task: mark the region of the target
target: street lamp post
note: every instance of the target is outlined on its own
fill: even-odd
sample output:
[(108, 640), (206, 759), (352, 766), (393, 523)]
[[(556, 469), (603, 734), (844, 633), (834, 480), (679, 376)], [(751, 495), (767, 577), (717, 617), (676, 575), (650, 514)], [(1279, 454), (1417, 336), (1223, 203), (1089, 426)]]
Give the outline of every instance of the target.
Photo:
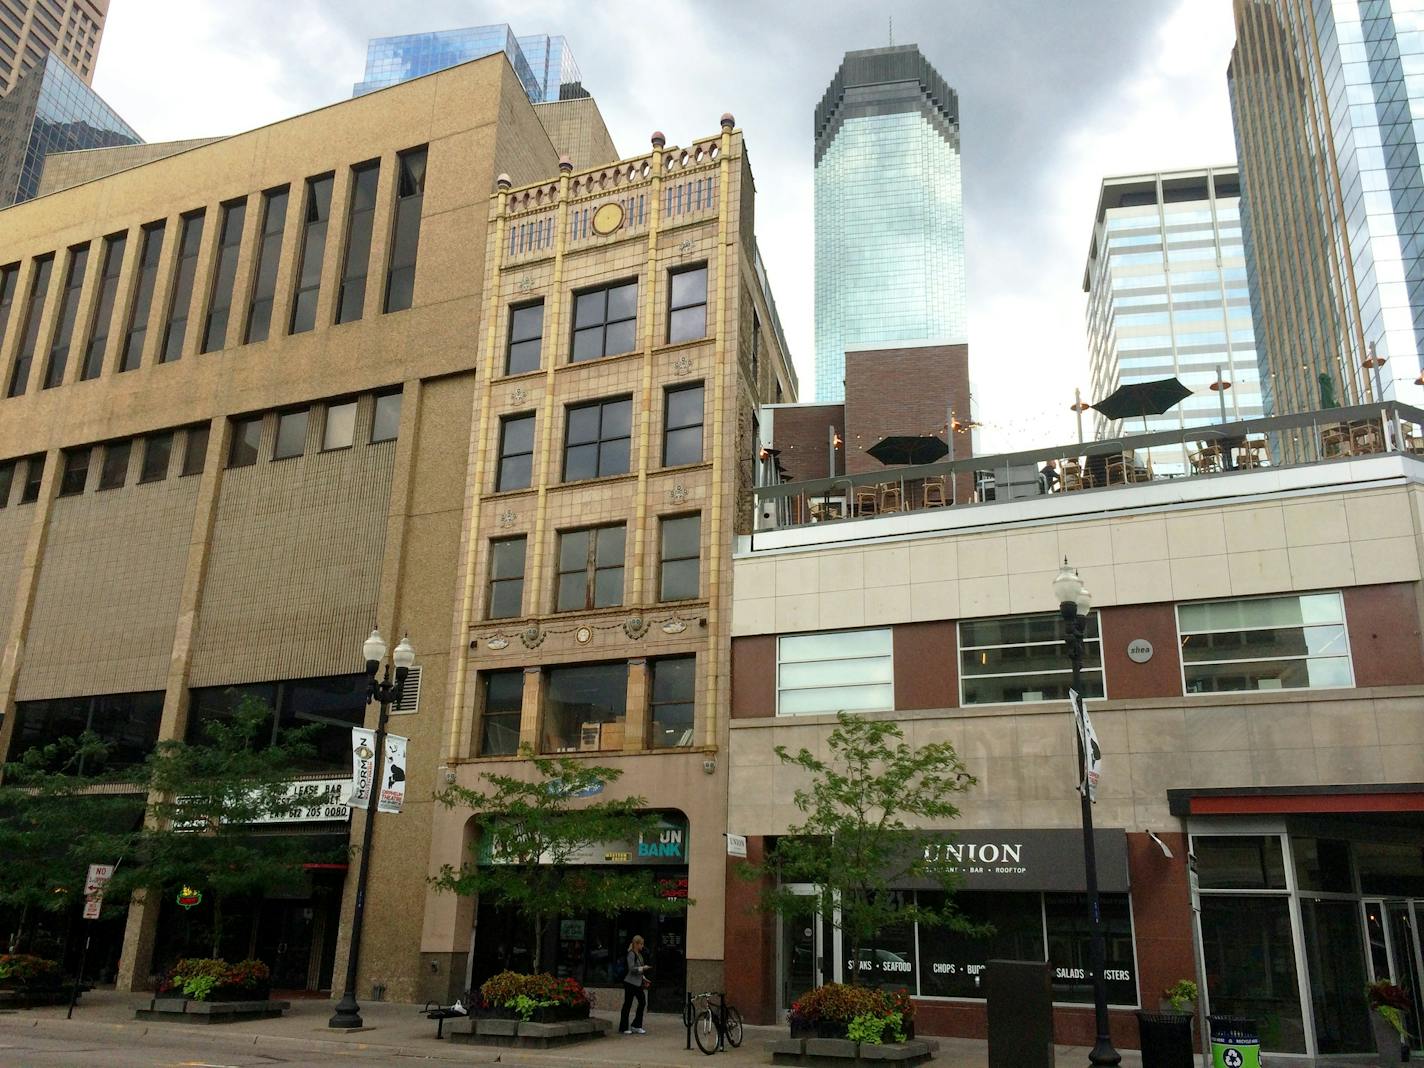
[[(374, 748), (372, 787), (368, 798), (360, 849), (355, 901), (343, 994), (328, 1022), (328, 1027), (347, 1029), (363, 1027), (363, 1023), (355, 993), (374, 820), (379, 801), (386, 730), (390, 707), (399, 698), (416, 653), (407, 638), (403, 638), (392, 653), (390, 660), (386, 660), (387, 644), (376, 629), (362, 645), (369, 685), (368, 699), (379, 702), (380, 710)], [(383, 677), (378, 681), (375, 674), (384, 662)]]
[[(1084, 778), (1080, 787), (1086, 887), (1090, 913), (1090, 968), (1092, 972), (1096, 1030), (1096, 1042), (1089, 1056), (1089, 1064), (1096, 1066), (1115, 1066), (1121, 1063), (1121, 1056), (1113, 1047), (1110, 1035), (1105, 976), (1105, 947), (1099, 898), (1091, 799), (1087, 788), (1086, 775), (1087, 762), (1082, 731), (1076, 730), (1076, 709), (1074, 711), (1080, 773)], [(1078, 573), (1069, 567), (1065, 558), (1063, 567), (1053, 582), (1053, 594), (1058, 601), (1065, 626), (1065, 649), (1072, 666), (1072, 689), (1082, 701), (1082, 672), (1087, 615), (1091, 605), (1091, 597)]]

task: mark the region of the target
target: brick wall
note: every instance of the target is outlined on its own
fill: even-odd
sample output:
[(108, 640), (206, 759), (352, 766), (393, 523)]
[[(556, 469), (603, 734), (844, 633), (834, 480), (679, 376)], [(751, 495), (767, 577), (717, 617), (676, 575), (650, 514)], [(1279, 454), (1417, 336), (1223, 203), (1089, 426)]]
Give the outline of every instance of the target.
[[(835, 426), (845, 438), (845, 406), (838, 404), (806, 404), (776, 409), (773, 421), (773, 445), (781, 450), (779, 460), (787, 472), (786, 480), (799, 481), (828, 477), (828, 427)], [(844, 450), (837, 462), (837, 474), (844, 473)]]
[[(970, 416), (967, 345), (944, 345), (847, 352), (845, 377), (846, 469), (851, 475), (880, 470), (885, 466), (863, 451), (889, 435), (942, 435), (949, 408), (961, 422)], [(971, 454), (968, 433), (957, 436), (953, 450), (960, 457)]]

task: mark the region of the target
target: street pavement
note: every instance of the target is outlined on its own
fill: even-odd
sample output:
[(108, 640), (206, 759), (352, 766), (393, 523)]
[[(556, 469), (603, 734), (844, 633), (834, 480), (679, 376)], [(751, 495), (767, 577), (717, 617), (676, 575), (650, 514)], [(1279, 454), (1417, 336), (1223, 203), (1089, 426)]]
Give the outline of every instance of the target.
[[(65, 1020), (65, 1006), (0, 1013), (0, 1064), (8, 1068), (261, 1068), (280, 1065), (363, 1066), (417, 1062), (514, 1065), (523, 1068), (575, 1068), (617, 1064), (621, 1068), (682, 1068), (707, 1062), (698, 1049), (685, 1050), (686, 1032), (678, 1015), (648, 1014), (645, 1036), (617, 1036), (545, 1053), (458, 1045), (435, 1039), (435, 1025), (419, 1013), (419, 1006), (395, 1003), (364, 1003), (361, 1011), (368, 1027), (356, 1032), (335, 1031), (325, 1026), (333, 1003), (323, 999), (297, 999), (282, 1019), (215, 1025), (135, 1021), (134, 1010), (147, 1005), (147, 997), (100, 990), (84, 995), (71, 1020)], [(769, 1064), (763, 1042), (786, 1034), (783, 1027), (748, 1027), (742, 1048), (717, 1055), (717, 1068)], [(939, 1068), (984, 1068), (988, 1061), (984, 1042), (943, 1038), (934, 1063)], [(1057, 1064), (1069, 1068), (1087, 1064), (1087, 1051), (1059, 1046)], [(1141, 1065), (1137, 1053), (1126, 1053), (1123, 1064), (1129, 1068)]]

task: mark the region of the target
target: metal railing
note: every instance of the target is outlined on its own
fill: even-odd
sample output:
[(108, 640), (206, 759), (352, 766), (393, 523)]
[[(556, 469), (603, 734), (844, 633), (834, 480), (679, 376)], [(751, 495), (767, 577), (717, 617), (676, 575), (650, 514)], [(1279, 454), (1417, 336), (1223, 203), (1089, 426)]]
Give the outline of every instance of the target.
[[(918, 512), (937, 507), (976, 507), (1058, 493), (1105, 493), (1172, 479), (1227, 478), (1252, 471), (1319, 464), (1384, 453), (1407, 453), (1424, 456), (1424, 410), (1392, 400), (1379, 404), (1360, 405), (1178, 429), (909, 466), (891, 466), (868, 472), (762, 486), (755, 489), (758, 531), (823, 522), (851, 522), (892, 513)], [(1050, 459), (1057, 465), (1057, 484), (1039, 473)]]

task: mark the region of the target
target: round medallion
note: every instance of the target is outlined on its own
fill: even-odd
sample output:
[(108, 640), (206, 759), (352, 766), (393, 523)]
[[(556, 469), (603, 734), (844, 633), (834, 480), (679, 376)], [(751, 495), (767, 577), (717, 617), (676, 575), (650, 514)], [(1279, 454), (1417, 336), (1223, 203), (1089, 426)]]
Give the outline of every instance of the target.
[(575, 639), (580, 644), (586, 644), (591, 640), (593, 633), (591, 629), (587, 626), (580, 626), (575, 632)]
[(607, 235), (616, 231), (623, 224), (624, 214), (622, 206), (616, 202), (607, 202), (599, 207), (594, 214), (592, 221), (592, 228), (598, 235)]
[(1127, 650), (1127, 655), (1132, 662), (1140, 664), (1146, 663), (1152, 659), (1154, 652), (1153, 644), (1145, 638), (1140, 638), (1130, 641)]

